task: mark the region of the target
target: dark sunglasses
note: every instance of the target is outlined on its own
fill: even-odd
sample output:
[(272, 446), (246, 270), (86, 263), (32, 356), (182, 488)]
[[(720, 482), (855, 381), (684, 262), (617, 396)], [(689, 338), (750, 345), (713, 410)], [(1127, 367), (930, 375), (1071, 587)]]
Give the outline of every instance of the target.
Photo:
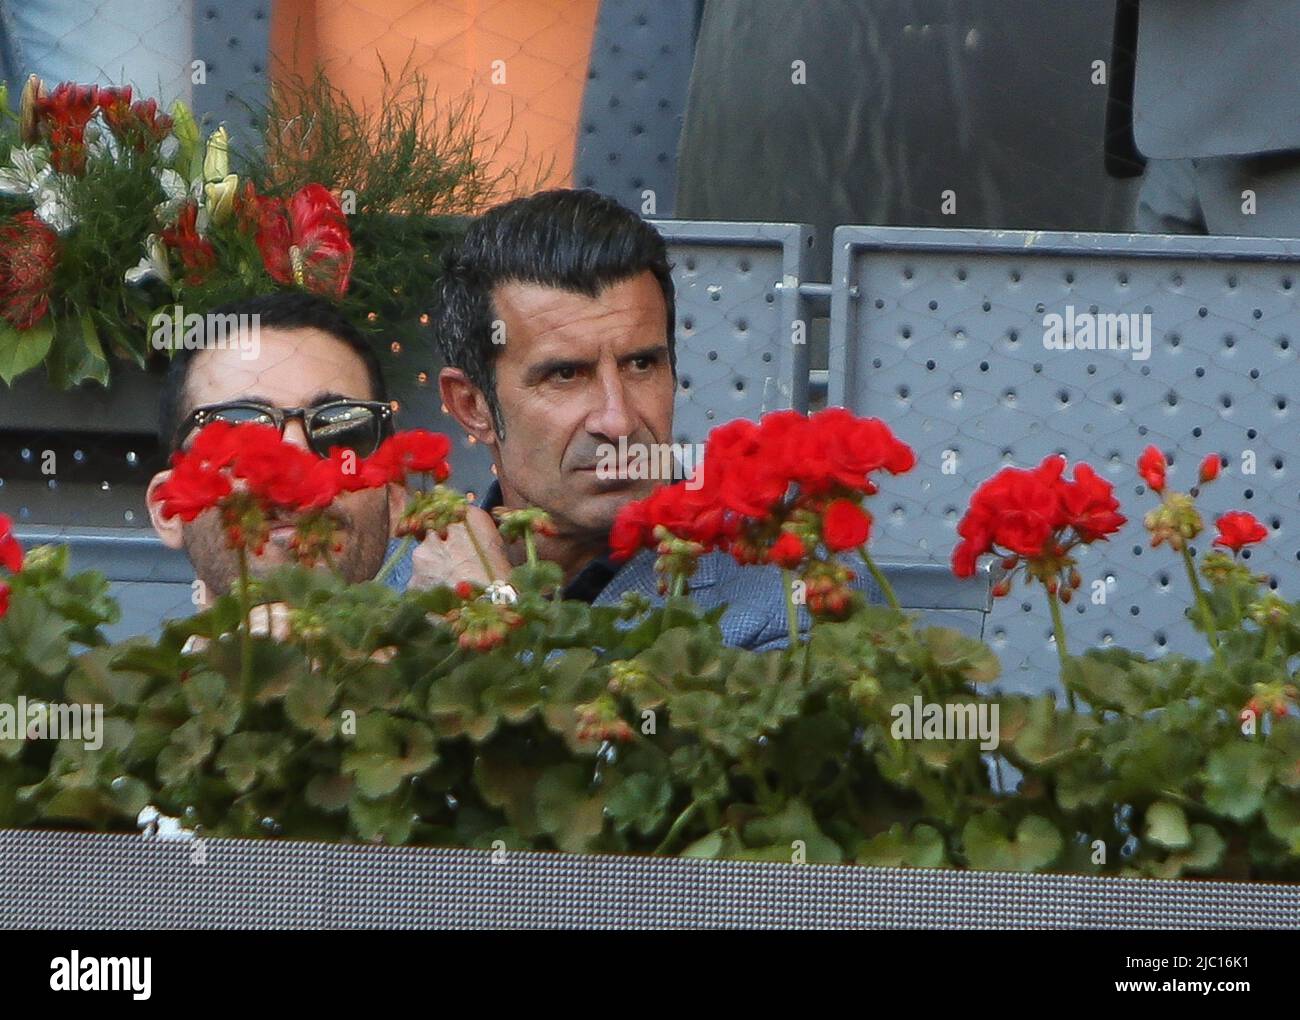
[(390, 404), (375, 401), (337, 400), (309, 407), (284, 408), (243, 401), (206, 405), (196, 408), (178, 430), (176, 448), (180, 449), (194, 432), (213, 422), (222, 421), (234, 424), (274, 425), (283, 436), (288, 421), (297, 419), (302, 422), (310, 449), (319, 456), (328, 458), (331, 448), (340, 447), (352, 450), (360, 457), (370, 456), (393, 431), (393, 412)]

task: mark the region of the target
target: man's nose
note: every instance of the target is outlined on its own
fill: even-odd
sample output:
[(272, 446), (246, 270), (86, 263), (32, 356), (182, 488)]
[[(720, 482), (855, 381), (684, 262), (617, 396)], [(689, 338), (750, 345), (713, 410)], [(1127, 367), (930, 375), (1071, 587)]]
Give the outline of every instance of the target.
[(589, 432), (612, 440), (631, 435), (636, 427), (636, 419), (628, 401), (624, 383), (616, 370), (601, 373), (598, 392), (598, 404), (588, 417), (587, 426)]
[(294, 418), (286, 421), (283, 436), (284, 442), (309, 450), (307, 435), (304, 423), (300, 418)]

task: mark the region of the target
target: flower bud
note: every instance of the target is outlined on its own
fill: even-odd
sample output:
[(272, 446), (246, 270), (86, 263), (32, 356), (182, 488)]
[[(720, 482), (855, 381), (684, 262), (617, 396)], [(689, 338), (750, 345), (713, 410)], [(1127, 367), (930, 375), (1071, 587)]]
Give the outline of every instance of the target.
[(209, 137), (203, 164), (203, 176), (205, 180), (213, 182), (222, 181), (230, 174), (229, 161), (229, 135), (223, 124)]
[(43, 83), (37, 75), (31, 74), (25, 84), (20, 97), (19, 130), (21, 140), (24, 145), (33, 145), (40, 140), (38, 108), (40, 100), (45, 99), (46, 91)]
[(1214, 480), (1219, 476), (1221, 465), (1220, 457), (1216, 454), (1210, 454), (1201, 463), (1199, 471), (1199, 480), (1200, 484), (1205, 484)]
[(238, 175), (228, 174), (220, 182), (205, 184), (206, 201), (212, 224), (220, 225), (230, 219), (234, 211), (234, 204), (239, 182)]

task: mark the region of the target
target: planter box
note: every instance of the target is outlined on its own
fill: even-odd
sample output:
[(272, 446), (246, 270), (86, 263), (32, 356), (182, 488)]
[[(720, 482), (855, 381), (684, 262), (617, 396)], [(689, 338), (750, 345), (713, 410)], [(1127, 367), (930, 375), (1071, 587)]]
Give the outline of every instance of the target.
[(568, 927), (581, 928), (707, 927), (1300, 928), (1300, 886), (1200, 881), (1169, 881), (658, 858), (391, 847), (262, 840), (184, 840), (67, 832), (0, 830), (0, 928), (114, 928)]

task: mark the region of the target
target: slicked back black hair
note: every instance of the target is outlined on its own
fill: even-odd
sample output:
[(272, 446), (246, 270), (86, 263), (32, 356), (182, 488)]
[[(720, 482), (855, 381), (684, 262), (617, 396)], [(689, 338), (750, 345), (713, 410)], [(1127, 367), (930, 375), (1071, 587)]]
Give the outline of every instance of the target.
[(445, 257), (433, 304), (433, 327), (445, 364), (460, 369), (487, 397), (498, 435), (504, 432), (492, 368), (502, 345), (493, 342), (493, 290), (506, 283), (538, 284), (595, 297), (607, 286), (650, 271), (663, 292), (667, 311), (665, 328), (670, 364), (675, 376), (675, 293), (665, 242), (655, 227), (614, 201), (591, 190), (553, 189), (505, 203), (488, 211), (471, 223), (463, 239)]

